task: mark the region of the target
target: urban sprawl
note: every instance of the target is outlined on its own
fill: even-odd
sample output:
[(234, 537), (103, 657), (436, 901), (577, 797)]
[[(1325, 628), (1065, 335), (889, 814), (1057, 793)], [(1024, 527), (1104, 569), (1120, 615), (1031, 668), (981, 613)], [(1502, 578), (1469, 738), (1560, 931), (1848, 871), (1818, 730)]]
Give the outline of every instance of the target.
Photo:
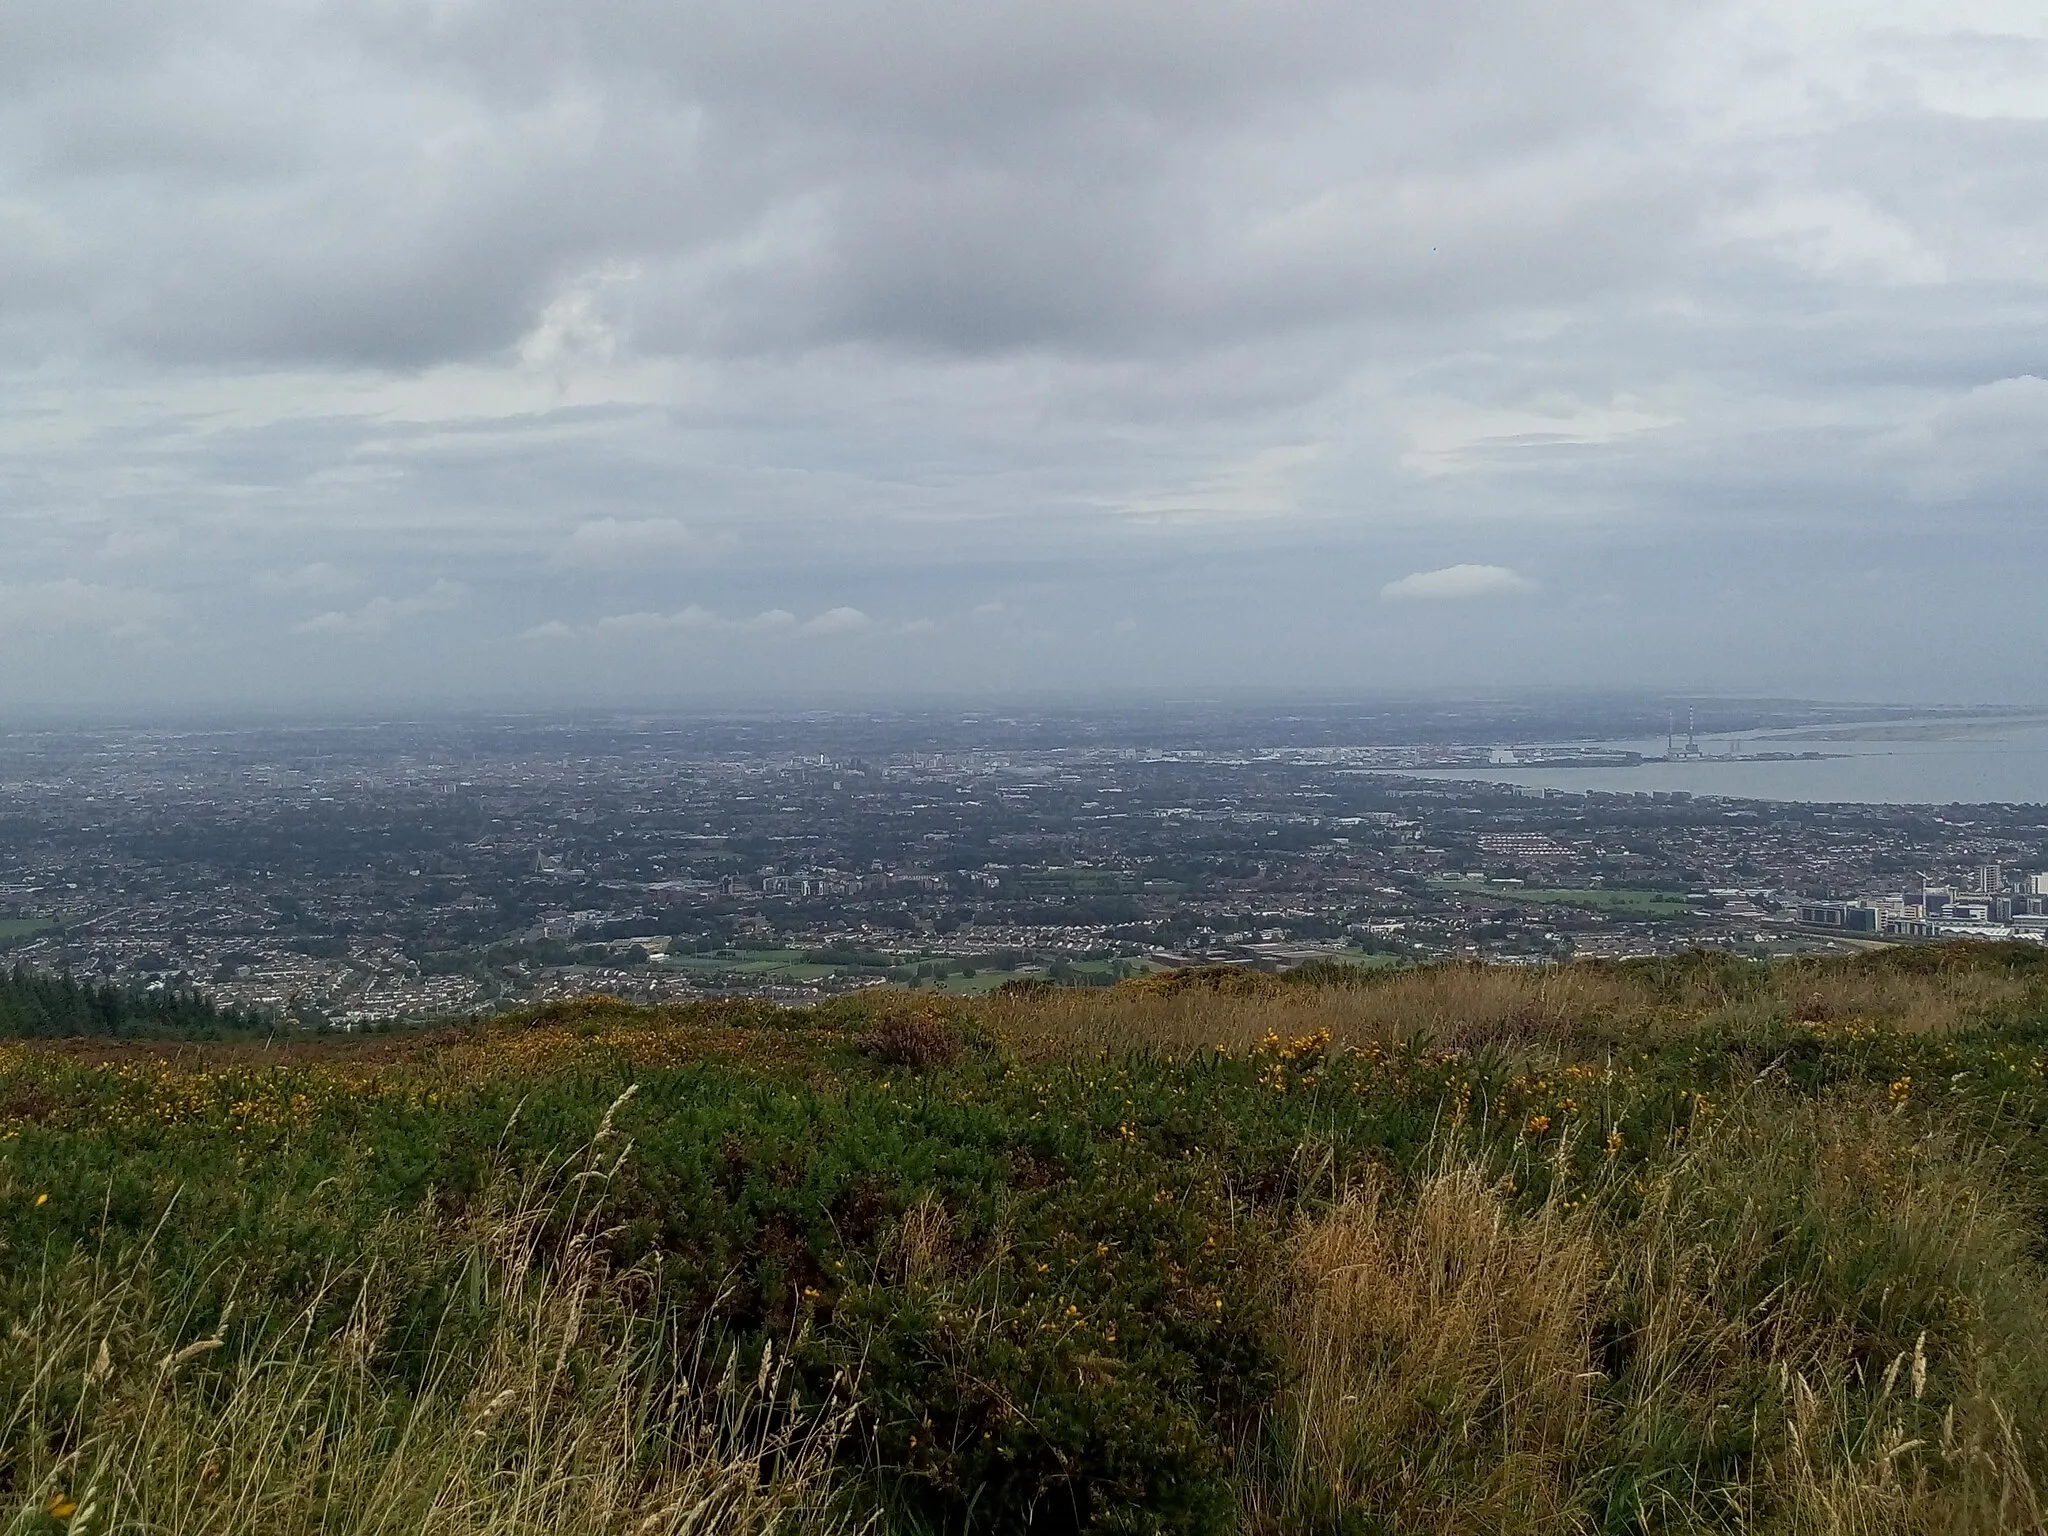
[[(1371, 966), (1460, 957), (1531, 963), (1717, 948), (1760, 955), (1964, 936), (2048, 940), (2048, 808), (1779, 804), (1700, 796), (1543, 791), (1413, 776), (1433, 765), (1490, 760), (1502, 741), (1586, 740), (1666, 717), (1661, 706), (1578, 705), (1539, 717), (1480, 705), (1070, 713), (1040, 717), (834, 714), (786, 718), (495, 720), (103, 730), (22, 730), (0, 736), (0, 964), (144, 987), (191, 987), (224, 1004), (340, 1027), (487, 1010), (595, 991), (651, 1000), (750, 993), (800, 1000), (882, 983), (975, 994), (1021, 977), (1097, 985), (1159, 967), (1222, 962), (1280, 968), (1321, 958)], [(1818, 706), (1720, 705), (1725, 730), (1833, 718)]]

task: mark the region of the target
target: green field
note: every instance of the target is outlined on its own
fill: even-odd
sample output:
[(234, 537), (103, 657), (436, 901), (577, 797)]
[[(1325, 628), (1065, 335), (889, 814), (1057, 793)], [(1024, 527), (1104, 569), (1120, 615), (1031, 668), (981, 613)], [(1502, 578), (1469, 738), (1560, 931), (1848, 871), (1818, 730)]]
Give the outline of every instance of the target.
[(748, 949), (722, 954), (688, 954), (667, 956), (662, 963), (665, 967), (708, 979), (725, 975), (765, 981), (806, 982), (832, 977), (840, 973), (841, 967), (806, 962), (803, 957), (806, 951), (794, 949)]
[[(756, 982), (796, 984), (835, 978), (875, 978), (876, 972), (864, 967), (813, 963), (803, 958), (809, 951), (790, 948), (764, 948), (693, 954), (673, 954), (660, 963), (666, 969), (683, 972), (706, 982)], [(1034, 962), (1005, 970), (976, 962), (974, 976), (959, 975), (960, 957), (919, 952), (892, 956), (892, 970), (900, 971), (940, 962), (952, 969), (946, 977), (915, 981), (915, 989), (963, 997), (983, 996), (1012, 979), (1044, 976), (1046, 966)], [(1084, 960), (1071, 962), (1072, 977), (1099, 983), (1113, 979), (1112, 961)], [(1126, 958), (1124, 968), (1140, 974), (1157, 968), (1150, 962)]]
[(1334, 954), (1332, 958), (1336, 963), (1360, 967), (1368, 970), (1397, 968), (1407, 963), (1401, 955), (1382, 953), (1345, 953)]
[(43, 933), (54, 930), (57, 925), (53, 920), (44, 918), (0, 918), (0, 945), (36, 937)]
[(1368, 971), (1398, 968), (1408, 962), (1400, 955), (1381, 952), (1366, 952), (1348, 948), (1332, 946), (1315, 952), (1314, 960), (1319, 963), (1329, 963)]
[[(982, 996), (995, 991), (1008, 981), (1047, 978), (1047, 967), (1036, 963), (1009, 970), (981, 967), (970, 977), (952, 973), (936, 982), (928, 981), (919, 983), (920, 988), (963, 997)], [(1070, 963), (1069, 970), (1072, 980), (1095, 985), (1106, 984), (1116, 979), (1112, 961), (1082, 960)], [(1151, 961), (1127, 958), (1122, 963), (1127, 974), (1144, 975), (1160, 969)], [(948, 957), (920, 957), (904, 963), (913, 965)]]
[(1043, 974), (1038, 970), (1021, 968), (1013, 971), (999, 971), (992, 969), (978, 969), (973, 977), (951, 974), (940, 980), (918, 983), (919, 990), (929, 990), (956, 997), (973, 997), (984, 996), (996, 990), (1006, 982), (1022, 977)]
[(1602, 912), (1649, 918), (1667, 918), (1687, 915), (1695, 910), (1682, 896), (1666, 891), (1619, 888), (1509, 887), (1458, 880), (1431, 880), (1432, 887), (1440, 892), (1469, 895), (1504, 902), (1517, 902), (1535, 905), (1561, 905)]
[(744, 999), (644, 1009), (593, 998), (396, 1038), (206, 1044), (0, 1042), (0, 1532), (245, 1536), (663, 1536), (833, 1532), (1254, 1536), (2042, 1532), (2048, 1439), (2048, 950), (1919, 946), (1841, 960), (1755, 963), (1719, 956), (1539, 969), (1453, 965), (1290, 977), (1219, 968), (970, 1001), (882, 989), (800, 1010)]
[(1020, 892), (1031, 895), (1091, 895), (1127, 893), (1135, 887), (1132, 876), (1111, 870), (1061, 868), (1015, 873), (1005, 883)]

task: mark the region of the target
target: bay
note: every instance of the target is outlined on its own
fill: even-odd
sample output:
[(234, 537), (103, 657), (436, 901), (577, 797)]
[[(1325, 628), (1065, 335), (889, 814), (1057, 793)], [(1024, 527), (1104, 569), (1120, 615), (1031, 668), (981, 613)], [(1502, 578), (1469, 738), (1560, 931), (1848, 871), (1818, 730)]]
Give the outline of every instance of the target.
[[(1703, 758), (1664, 761), (1665, 737), (1601, 742), (1599, 746), (1643, 753), (1646, 761), (1632, 768), (1513, 765), (1405, 771), (1411, 777), (1506, 784), (1530, 788), (1627, 793), (1687, 792), (1694, 795), (1814, 803), (1923, 804), (2048, 804), (2048, 717), (2014, 719), (1894, 721), (1699, 737)], [(1745, 753), (1828, 753), (1821, 759), (1758, 761)]]

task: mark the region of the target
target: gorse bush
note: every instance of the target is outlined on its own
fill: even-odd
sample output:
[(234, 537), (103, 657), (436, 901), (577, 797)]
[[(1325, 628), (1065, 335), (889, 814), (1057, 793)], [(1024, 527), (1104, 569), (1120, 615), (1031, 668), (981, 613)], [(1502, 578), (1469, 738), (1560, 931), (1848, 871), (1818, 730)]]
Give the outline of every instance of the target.
[(941, 1004), (920, 999), (913, 1004), (883, 1012), (870, 1023), (861, 1035), (861, 1047), (870, 1057), (882, 1063), (918, 1069), (949, 1065), (959, 1061), (969, 1048), (968, 1038), (959, 1021)]
[(1282, 981), (1211, 976), (958, 1002), (880, 992), (799, 1011), (745, 1002), (639, 1009), (601, 998), (408, 1039), (277, 1049), (0, 1046), (0, 1508), (15, 1530), (746, 1530), (865, 1523), (886, 1531), (1996, 1531), (2040, 1529), (2048, 1405), (2041, 1196), (2048, 1191), (2048, 996), (2031, 955), (1961, 950), (1774, 968), (1708, 959), (1530, 972), (1466, 967)]

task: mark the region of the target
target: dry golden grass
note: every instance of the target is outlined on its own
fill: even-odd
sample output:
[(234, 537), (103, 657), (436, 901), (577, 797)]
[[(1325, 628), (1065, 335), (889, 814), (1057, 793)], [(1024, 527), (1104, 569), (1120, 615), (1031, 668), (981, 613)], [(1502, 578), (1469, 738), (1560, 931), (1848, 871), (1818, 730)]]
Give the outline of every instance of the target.
[(935, 1192), (927, 1191), (904, 1214), (898, 1226), (894, 1245), (903, 1281), (911, 1286), (927, 1286), (946, 1277), (954, 1269), (953, 1225), (950, 1213)]
[[(1286, 1334), (1291, 1356), (1270, 1480), (1249, 1489), (1247, 1524), (1274, 1532), (1334, 1529), (1346, 1514), (1368, 1529), (1453, 1533), (1687, 1528), (1709, 1513), (1726, 1529), (1805, 1536), (2048, 1531), (2035, 1478), (2048, 1459), (2048, 1294), (2022, 1219), (1967, 1153), (1920, 1136), (1881, 1102), (1804, 1102), (1762, 1093), (1725, 1111), (1685, 1154), (1646, 1183), (1616, 1181), (1581, 1205), (1518, 1202), (1497, 1171), (1451, 1156), (1403, 1190), (1375, 1184), (1340, 1201), (1299, 1236)], [(1945, 1319), (1901, 1334), (1898, 1316)]]
[(1364, 1508), (1399, 1530), (1554, 1531), (1568, 1528), (1581, 1501), (1572, 1477), (1595, 1427), (1589, 1352), (1604, 1259), (1584, 1216), (1548, 1202), (1531, 1217), (1513, 1214), (1495, 1177), (1469, 1161), (1433, 1171), (1405, 1198), (1378, 1185), (1353, 1193), (1303, 1235), (1295, 1259), (1297, 1294), (1291, 1331), (1295, 1385), (1283, 1412), (1290, 1459), (1262, 1517), (1296, 1528), (1317, 1528), (1345, 1509)]
[(1454, 1047), (1548, 1044), (1673, 1028), (1726, 1029), (1799, 1021), (1820, 1025), (1893, 1027), (1917, 1032), (1950, 1029), (2007, 1012), (2033, 995), (2028, 977), (1973, 964), (1914, 971), (1874, 962), (1779, 962), (1769, 966), (1705, 957), (1661, 964), (1576, 964), (1540, 967), (1445, 965), (1358, 975), (1349, 985), (1299, 985), (1253, 973), (1171, 973), (1104, 989), (1063, 989), (989, 998), (979, 1011), (990, 1027), (1031, 1055), (1153, 1048), (1176, 1053), (1209, 1048), (1244, 1051), (1270, 1034), (1293, 1039), (1326, 1032), (1338, 1050), (1413, 1039)]
[(1049, 1053), (1146, 1047), (1176, 1052), (1209, 1048), (1248, 1049), (1270, 1033), (1287, 1039), (1327, 1032), (1338, 1049), (1390, 1043), (1418, 1036), (1449, 1043), (1473, 1043), (1500, 1035), (1528, 1039), (1558, 1038), (1586, 1020), (1617, 1016), (1644, 1003), (1638, 991), (1606, 970), (1588, 967), (1514, 969), (1457, 966), (1390, 972), (1355, 986), (1317, 987), (1277, 985), (1256, 991), (1166, 990), (1130, 984), (1104, 989), (1068, 989), (1016, 998), (992, 997), (983, 1012), (993, 1030), (1029, 1050)]
[(1992, 970), (1956, 968), (1917, 974), (1877, 967), (1793, 963), (1775, 969), (1769, 1002), (1784, 1011), (1780, 1016), (1812, 1023), (1861, 1018), (1916, 1032), (1954, 1028), (1967, 1020), (1994, 1016), (2028, 998), (2028, 985), (2017, 976)]

